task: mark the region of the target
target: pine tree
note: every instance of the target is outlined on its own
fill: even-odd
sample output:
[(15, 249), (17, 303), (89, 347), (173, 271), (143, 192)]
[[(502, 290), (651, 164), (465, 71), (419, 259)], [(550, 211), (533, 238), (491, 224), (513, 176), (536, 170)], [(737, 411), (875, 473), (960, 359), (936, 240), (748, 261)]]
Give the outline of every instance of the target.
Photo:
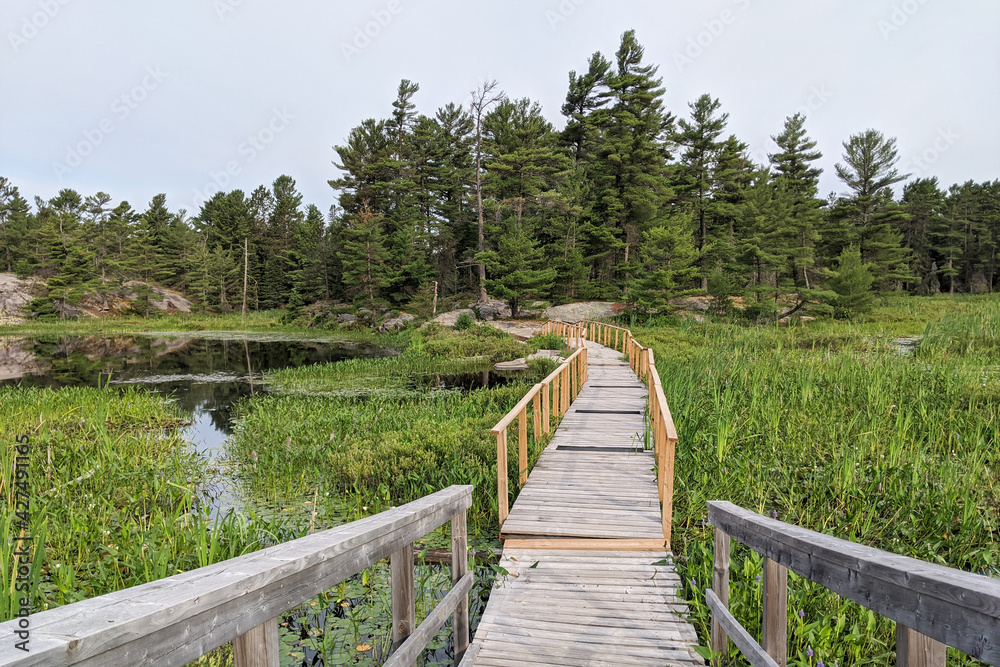
[(28, 203), (20, 194), (18, 189), (6, 177), (0, 177), (0, 264), (8, 272), (15, 271), (16, 265), (21, 267), (18, 273), (25, 274), (31, 265), (27, 244), (30, 226), (30, 211)]
[(513, 317), (517, 319), (525, 299), (546, 295), (556, 277), (555, 270), (547, 266), (544, 254), (538, 246), (533, 233), (523, 216), (526, 201), (520, 197), (507, 200), (516, 214), (513, 218), (506, 218), (496, 242), (496, 249), (478, 254), (475, 259), (485, 265), (489, 273), (486, 283), (488, 291), (508, 302)]
[(349, 296), (373, 310), (383, 300), (385, 287), (388, 283), (386, 264), (390, 258), (385, 248), (381, 216), (375, 215), (364, 201), (357, 214), (346, 216), (343, 221), (342, 242), (339, 257), (342, 268), (342, 282), (348, 289)]
[(699, 254), (694, 245), (691, 233), (691, 213), (687, 212), (662, 217), (644, 232), (641, 258), (643, 269), (639, 277), (633, 280), (629, 292), (629, 308), (642, 313), (668, 310), (670, 300), (686, 293), (686, 287), (697, 275), (699, 271), (697, 264)]
[(642, 233), (657, 218), (672, 196), (667, 177), (667, 161), (670, 156), (666, 143), (675, 119), (663, 107), (664, 88), (656, 66), (643, 64), (644, 50), (636, 38), (634, 30), (623, 34), (613, 70), (607, 77), (605, 95), (611, 106), (594, 112), (594, 123), (600, 132), (600, 143), (588, 174), (593, 184), (592, 205), (586, 207), (586, 214), (591, 221), (588, 255), (595, 268), (594, 277), (598, 280), (615, 281), (620, 285), (627, 283), (637, 269), (636, 254)]
[(842, 252), (838, 259), (838, 269), (830, 281), (830, 287), (837, 295), (833, 302), (835, 313), (838, 317), (848, 318), (858, 314), (863, 314), (870, 311), (874, 305), (874, 296), (871, 290), (874, 281), (871, 264), (863, 264), (860, 249), (855, 246), (850, 246)]
[(691, 213), (695, 226), (696, 246), (700, 254), (701, 283), (702, 289), (707, 289), (708, 276), (719, 268), (726, 255), (727, 230), (716, 224), (711, 198), (716, 185), (714, 176), (717, 164), (724, 147), (724, 141), (720, 139), (726, 127), (729, 114), (716, 115), (721, 107), (720, 102), (708, 95), (703, 95), (690, 105), (691, 120), (679, 119), (679, 127), (671, 139), (682, 148), (679, 166), (675, 173), (674, 187), (680, 199)]
[(786, 118), (783, 132), (772, 138), (779, 147), (779, 152), (769, 155), (769, 160), (776, 172), (775, 176), (783, 182), (784, 191), (791, 197), (790, 225), (795, 237), (795, 250), (791, 258), (796, 283), (807, 289), (813, 287), (816, 261), (815, 250), (822, 221), (822, 208), (826, 203), (817, 197), (819, 180), (822, 170), (810, 165), (822, 157), (822, 152), (815, 150), (817, 143), (807, 136), (804, 127), (805, 117), (799, 114)]
[(885, 138), (879, 131), (869, 129), (851, 137), (845, 144), (844, 162), (836, 165), (837, 175), (853, 190), (853, 195), (842, 200), (842, 219), (856, 236), (863, 261), (872, 265), (874, 274), (879, 276), (880, 285), (885, 288), (899, 287), (903, 282), (913, 280), (908, 264), (910, 252), (901, 244), (902, 235), (898, 230), (906, 220), (906, 215), (893, 199), (891, 186), (907, 178), (909, 174), (901, 174), (896, 168), (898, 157), (895, 138)]
[(601, 131), (594, 121), (594, 113), (608, 104), (607, 82), (612, 65), (601, 53), (595, 53), (590, 57), (587, 73), (578, 76), (574, 70), (569, 73), (569, 88), (566, 100), (562, 108), (562, 113), (568, 120), (561, 136), (562, 143), (569, 147), (575, 167), (579, 168), (591, 162), (594, 154), (597, 150)]
[(903, 188), (902, 206), (908, 217), (903, 228), (903, 243), (911, 252), (910, 272), (919, 279), (917, 291), (925, 294), (929, 292), (932, 278), (938, 272), (931, 272), (938, 258), (934, 251), (932, 240), (943, 224), (943, 211), (945, 203), (945, 194), (940, 189), (936, 178), (914, 180)]

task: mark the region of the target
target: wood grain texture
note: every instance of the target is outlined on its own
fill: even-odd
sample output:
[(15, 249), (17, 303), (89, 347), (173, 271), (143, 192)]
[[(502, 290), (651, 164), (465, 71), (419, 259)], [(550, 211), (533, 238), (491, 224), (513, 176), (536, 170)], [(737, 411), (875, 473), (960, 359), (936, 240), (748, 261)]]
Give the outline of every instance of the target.
[(771, 559), (765, 558), (763, 572), (763, 594), (762, 643), (765, 650), (775, 661), (781, 667), (787, 667), (787, 641), (788, 621), (787, 596), (788, 589), (787, 582), (787, 569)]
[(805, 529), (759, 515), (726, 502), (709, 502), (709, 521), (739, 541), (790, 570), (903, 625), (946, 645), (954, 647), (989, 664), (1000, 665), (1000, 580), (982, 576), (886, 552)]
[(744, 658), (754, 667), (779, 667), (774, 660), (751, 636), (730, 613), (725, 603), (711, 590), (706, 590), (706, 602), (712, 612), (713, 626), (717, 624), (723, 628), (725, 632), (742, 653)]
[(274, 618), (238, 637), (233, 641), (234, 657), (234, 667), (279, 667), (279, 647), (278, 618)]
[[(390, 575), (392, 618), (392, 647), (395, 651), (408, 639), (415, 629), (415, 584), (414, 579), (413, 544), (411, 543), (394, 552), (390, 558)], [(399, 665), (401, 667), (415, 667), (415, 661)]]
[(512, 548), (508, 541), (499, 564), (508, 574), (498, 579), (464, 665), (674, 665), (690, 667), (704, 663), (693, 649), (698, 638), (685, 617), (687, 607), (679, 596), (680, 584), (669, 555), (663, 548), (638, 551), (531, 549)]
[(896, 632), (896, 654), (898, 667), (945, 667), (947, 658), (947, 649), (945, 645), (926, 636), (920, 634), (904, 625), (897, 623)]

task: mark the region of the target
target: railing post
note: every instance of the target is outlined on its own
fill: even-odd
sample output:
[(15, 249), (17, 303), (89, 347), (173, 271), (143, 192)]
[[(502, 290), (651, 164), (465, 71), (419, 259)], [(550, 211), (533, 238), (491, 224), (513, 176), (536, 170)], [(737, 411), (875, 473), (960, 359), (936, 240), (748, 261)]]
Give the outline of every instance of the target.
[(561, 399), (561, 373), (557, 372), (553, 378), (552, 385), (552, 410), (554, 417), (558, 420), (561, 415), (560, 409)]
[(527, 408), (525, 405), (521, 410), (518, 416), (518, 450), (519, 472), (519, 483), (522, 487), (526, 483), (528, 475), (527, 428), (527, 416), (526, 412)]
[(615, 346), (615, 347), (616, 352), (619, 348), (619, 330), (615, 328), (615, 340), (614, 338)]
[(922, 634), (898, 622), (896, 628), (896, 663), (898, 667), (945, 667), (947, 658), (947, 649), (944, 644)]
[(551, 399), (552, 395), (550, 383), (546, 382), (543, 382), (541, 391), (542, 395), (542, 424), (545, 434), (549, 434), (551, 430), (551, 417), (550, 413), (551, 409)]
[[(663, 488), (662, 513), (661, 517), (664, 539), (669, 550), (671, 544), (672, 534), (672, 505), (673, 495), (676, 440), (664, 437), (663, 451), (664, 471), (662, 482)], [(665, 432), (665, 424), (663, 427)]]
[(532, 410), (533, 432), (534, 442), (537, 443), (541, 436), (542, 431), (541, 414), (541, 392), (543, 388), (541, 386), (535, 393), (532, 400)]
[(499, 522), (501, 529), (505, 520), (509, 514), (508, 485), (507, 454), (507, 440), (506, 427), (503, 430), (497, 433), (497, 450), (498, 512)]
[[(468, 572), (468, 543), (466, 510), (456, 514), (451, 521), (452, 543), (452, 560), (453, 586)], [(454, 661), (456, 665), (460, 663), (469, 644), (470, 637), (469, 618), (469, 598), (467, 594), (455, 610), (453, 619), (454, 635)]]
[[(731, 545), (730, 536), (716, 525), (715, 530), (714, 565), (713, 574), (713, 590), (718, 597), (724, 607), (728, 608), (729, 587), (730, 551)], [(711, 649), (716, 658), (716, 666), (721, 665), (728, 650), (728, 637), (723, 627), (713, 618), (711, 632)]]
[(415, 629), (414, 563), (413, 543), (411, 543), (390, 555), (392, 618), (392, 650), (397, 649)]
[(763, 593), (762, 648), (782, 667), (787, 667), (787, 632), (788, 628), (787, 607), (787, 569), (769, 558), (765, 558), (763, 574)]
[(278, 667), (280, 663), (279, 652), (278, 619), (274, 618), (250, 630), (233, 641), (234, 657), (234, 667)]

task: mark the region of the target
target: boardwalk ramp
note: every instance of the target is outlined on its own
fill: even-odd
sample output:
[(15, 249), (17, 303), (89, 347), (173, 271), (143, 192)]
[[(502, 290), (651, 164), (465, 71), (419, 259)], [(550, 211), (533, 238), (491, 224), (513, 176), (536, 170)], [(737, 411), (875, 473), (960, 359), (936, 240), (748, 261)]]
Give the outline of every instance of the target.
[[(687, 607), (680, 595), (680, 584), (664, 532), (657, 465), (646, 419), (648, 390), (633, 371), (628, 357), (608, 346), (586, 339), (586, 366), (574, 402), (555, 409), (563, 418), (524, 484), (501, 529), (505, 544), (499, 565), (508, 573), (499, 578), (462, 666), (539, 665), (704, 665), (703, 660), (692, 648), (699, 643), (693, 627), (686, 619)], [(589, 326), (589, 335), (610, 342), (597, 326)]]

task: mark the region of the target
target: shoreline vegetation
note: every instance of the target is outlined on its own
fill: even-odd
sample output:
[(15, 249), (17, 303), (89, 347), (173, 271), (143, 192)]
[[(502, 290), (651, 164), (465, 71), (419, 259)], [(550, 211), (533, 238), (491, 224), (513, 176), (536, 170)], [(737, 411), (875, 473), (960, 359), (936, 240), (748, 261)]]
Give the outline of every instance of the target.
[[(446, 389), (437, 377), (481, 372), (493, 363), (529, 354), (539, 343), (523, 344), (492, 328), (473, 326), (464, 332), (431, 326), (388, 335), (359, 331), (348, 334), (399, 353), (379, 359), (358, 359), (271, 372), (265, 379), (271, 392), (240, 401), (224, 458), (210, 464), (193, 453), (176, 429), (184, 417), (169, 400), (138, 388), (67, 388), (58, 391), (0, 386), (4, 415), (0, 487), (9, 506), (14, 436), (32, 434), (33, 534), (47, 546), (33, 564), (36, 611), (193, 569), (405, 503), (451, 484), (475, 484), (475, 503), (469, 514), (478, 581), (472, 608), (480, 613), (496, 571), (483, 556), (497, 547), (495, 444), (488, 430), (549, 368), (544, 361), (495, 385), (468, 390)], [(739, 314), (620, 318), (644, 345), (651, 345), (680, 436), (675, 483), (674, 553), (694, 622), (705, 644), (710, 620), (702, 597), (711, 580), (712, 534), (705, 522), (705, 501), (721, 499), (815, 530), (902, 554), (991, 576), (1000, 576), (1000, 299), (988, 296), (883, 298), (871, 313), (849, 322), (821, 319), (804, 326), (757, 326)], [(318, 651), (377, 665), (387, 647), (386, 567), (376, 566), (285, 616), (281, 647), (304, 661)], [(793, 575), (790, 579), (790, 665), (892, 664), (892, 624)], [(751, 633), (759, 630), (761, 560), (742, 548), (734, 550), (731, 598), (732, 611)], [(251, 504), (214, 518), (203, 488), (213, 465), (225, 466)], [(147, 331), (225, 331), (239, 321), (238, 314), (219, 317), (156, 318), (145, 322)], [(134, 319), (44, 325), (44, 333), (122, 334)], [(259, 332), (318, 335), (325, 332), (282, 325), (277, 315), (254, 314), (247, 323)], [(432, 605), (441, 568), (422, 565), (421, 615)], [(0, 578), (0, 619), (15, 613), (9, 570)], [(201, 665), (230, 665), (228, 648), (202, 658)], [(902, 353), (894, 342), (900, 337), (921, 338), (913, 353)], [(442, 660), (449, 650), (444, 633), (428, 654)], [(444, 533), (427, 536), (426, 547), (449, 543)], [(2, 327), (0, 334), (31, 335), (24, 327)]]

